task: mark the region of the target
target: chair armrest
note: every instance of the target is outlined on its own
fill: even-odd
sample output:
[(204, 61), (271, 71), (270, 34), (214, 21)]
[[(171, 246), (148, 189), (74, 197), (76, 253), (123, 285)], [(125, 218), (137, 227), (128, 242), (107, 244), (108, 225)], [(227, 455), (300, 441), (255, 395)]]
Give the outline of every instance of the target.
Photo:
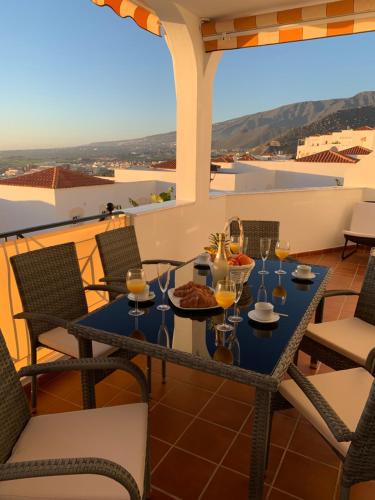
[(44, 373), (67, 371), (102, 370), (111, 370), (120, 369), (129, 373), (134, 376), (140, 386), (142, 399), (144, 402), (148, 402), (149, 398), (149, 393), (145, 376), (142, 370), (136, 365), (130, 361), (123, 358), (111, 357), (109, 358), (85, 358), (65, 360), (47, 363), (42, 363), (31, 365), (21, 368), (18, 372), (19, 377), (22, 377), (36, 375)]
[(126, 277), (124, 276), (105, 276), (99, 279), (100, 282), (112, 282), (125, 283), (126, 281)]
[[(141, 499), (138, 487), (136, 482), (132, 475), (124, 468), (115, 462), (103, 458), (87, 457), (81, 458), (69, 458), (47, 459), (10, 463), (0, 464), (0, 481), (14, 480), (28, 478), (67, 475), (93, 474), (107, 477), (112, 479), (121, 484), (129, 493), (131, 500), (139, 500)], [(50, 496), (53, 497), (53, 491)]]
[(359, 296), (359, 292), (356, 292), (352, 290), (329, 290), (324, 293), (324, 294), (319, 303), (316, 310), (315, 319), (315, 323), (321, 323), (323, 320), (323, 314), (324, 310), (325, 300), (327, 298), (338, 296), (351, 296), (355, 295)]
[(350, 430), (332, 408), (321, 394), (315, 387), (300, 371), (294, 364), (291, 364), (288, 370), (289, 374), (303, 392), (313, 405), (325, 422), (337, 441), (341, 442), (344, 441), (351, 441), (355, 434)]
[(86, 291), (94, 291), (92, 290), (100, 291), (113, 292), (121, 294), (126, 294), (128, 290), (124, 287), (119, 285), (120, 286), (112, 285), (89, 285), (84, 287), (85, 292)]
[(373, 348), (369, 353), (366, 360), (365, 367), (372, 375), (375, 375), (375, 348)]
[(14, 319), (22, 319), (38, 321), (49, 323), (57, 327), (59, 326), (67, 329), (69, 322), (70, 321), (48, 314), (33, 312), (29, 312), (25, 311), (14, 315)]
[(159, 264), (157, 263), (165, 264), (169, 264), (176, 267), (179, 267), (185, 264), (185, 262), (168, 259), (147, 259), (149, 260), (144, 260), (143, 259), (142, 264)]

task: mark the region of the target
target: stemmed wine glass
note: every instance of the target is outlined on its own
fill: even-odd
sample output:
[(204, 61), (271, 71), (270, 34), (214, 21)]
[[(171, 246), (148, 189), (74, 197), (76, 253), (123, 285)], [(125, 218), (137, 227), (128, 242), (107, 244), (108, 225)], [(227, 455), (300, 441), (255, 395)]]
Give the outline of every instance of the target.
[(160, 289), (162, 293), (162, 304), (158, 305), (157, 308), (158, 310), (165, 311), (170, 309), (169, 305), (165, 304), (165, 294), (169, 286), (170, 276), (170, 264), (166, 264), (158, 263), (157, 266), (158, 281)]
[(224, 318), (223, 323), (216, 326), (217, 330), (225, 332), (226, 331), (232, 331), (233, 327), (226, 322), (226, 313), (228, 308), (234, 303), (236, 296), (236, 290), (234, 281), (226, 279), (227, 280), (219, 280), (216, 285), (215, 292), (215, 297), (218, 304), (220, 306), (224, 309)]
[(277, 257), (278, 257), (280, 261), (280, 265), (279, 269), (275, 271), (275, 273), (280, 275), (282, 274), (286, 274), (286, 271), (282, 269), (282, 261), (287, 258), (290, 252), (290, 245), (289, 241), (283, 241), (281, 240), (276, 243), (275, 253)]
[(237, 305), (242, 294), (243, 288), (243, 283), (244, 273), (240, 273), (240, 275), (236, 280), (232, 280), (235, 282), (235, 289), (236, 293), (233, 308), (233, 315), (229, 316), (228, 320), (233, 323), (238, 323), (242, 321), (243, 321), (243, 319), (238, 313), (238, 309)]
[(144, 311), (138, 309), (138, 297), (142, 292), (146, 286), (146, 282), (144, 270), (138, 268), (134, 268), (128, 270), (126, 277), (126, 284), (127, 288), (135, 297), (135, 308), (130, 310), (128, 314), (134, 316), (139, 316), (144, 314)]
[(230, 239), (230, 250), (233, 255), (239, 254), (241, 252), (240, 243), (240, 236), (231, 236)]
[(257, 272), (262, 275), (267, 274), (269, 274), (269, 272), (265, 270), (265, 262), (267, 259), (269, 255), (271, 243), (271, 238), (265, 237), (261, 237), (260, 240), (260, 253), (262, 260), (263, 264), (262, 265), (262, 270), (261, 270)]

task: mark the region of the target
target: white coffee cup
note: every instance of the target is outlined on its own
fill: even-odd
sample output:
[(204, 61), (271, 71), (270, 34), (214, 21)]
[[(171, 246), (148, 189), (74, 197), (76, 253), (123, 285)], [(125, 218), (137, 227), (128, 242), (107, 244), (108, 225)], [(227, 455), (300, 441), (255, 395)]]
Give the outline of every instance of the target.
[(271, 303), (267, 302), (257, 302), (254, 307), (255, 307), (256, 316), (261, 320), (265, 321), (270, 319), (272, 318), (274, 306)]
[(146, 284), (144, 289), (141, 294), (138, 295), (138, 298), (141, 300), (147, 300), (149, 298), (150, 292), (150, 288), (148, 284)]
[(199, 255), (198, 256), (196, 260), (197, 263), (203, 265), (208, 265), (210, 260), (210, 255), (206, 252)]
[(311, 266), (302, 264), (301, 264), (297, 266), (296, 271), (298, 275), (303, 276), (307, 276), (311, 274), (311, 270), (312, 270)]

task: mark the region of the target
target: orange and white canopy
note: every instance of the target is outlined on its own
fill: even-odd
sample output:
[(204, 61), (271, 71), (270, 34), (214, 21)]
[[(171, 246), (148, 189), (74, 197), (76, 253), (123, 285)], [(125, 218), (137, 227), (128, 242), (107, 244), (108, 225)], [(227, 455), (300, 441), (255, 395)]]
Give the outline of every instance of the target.
[(107, 6), (112, 8), (116, 14), (124, 18), (129, 17), (133, 19), (137, 24), (138, 26), (159, 36), (161, 35), (160, 22), (157, 16), (148, 10), (140, 6), (129, 0), (92, 0), (97, 6)]
[[(206, 52), (259, 46), (314, 39), (372, 31), (375, 31), (375, 0), (341, 0), (270, 12), (259, 13), (233, 18), (227, 16), (223, 19), (215, 18), (215, 2), (210, 2), (212, 13), (210, 20), (203, 21), (201, 27), (204, 48)], [(160, 36), (160, 21), (154, 13), (129, 0), (91, 0), (98, 5), (111, 7), (120, 17), (131, 17), (140, 27)], [(184, 8), (189, 8), (189, 0), (174, 0), (178, 4), (183, 4)], [(244, 1), (243, 5), (249, 7), (249, 2)], [(192, 1), (191, 5), (196, 7), (197, 3)], [(286, 2), (289, 6), (292, 2)]]

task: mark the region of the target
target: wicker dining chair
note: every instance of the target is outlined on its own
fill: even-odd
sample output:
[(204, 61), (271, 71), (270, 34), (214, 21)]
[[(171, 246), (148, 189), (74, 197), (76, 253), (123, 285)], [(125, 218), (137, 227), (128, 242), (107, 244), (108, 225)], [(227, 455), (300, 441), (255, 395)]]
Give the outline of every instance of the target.
[[(86, 498), (101, 500), (105, 498), (138, 500), (149, 497), (150, 486), (148, 419), (148, 393), (146, 381), (141, 369), (129, 361), (121, 358), (68, 360), (28, 366), (16, 372), (3, 337), (0, 332), (0, 477), (0, 500), (18, 499), (35, 500), (55, 498), (70, 500)], [(121, 369), (133, 375), (140, 385), (142, 402), (111, 407), (37, 416), (32, 417), (26, 397), (19, 378), (38, 374), (76, 370)]]
[(375, 479), (375, 384), (373, 375), (375, 362), (375, 349), (367, 359), (366, 368), (360, 367), (305, 377), (294, 364), (290, 366), (288, 372), (291, 379), (282, 381), (279, 387), (279, 392), (274, 399), (274, 407), (284, 408), (282, 401), (288, 402), (302, 414), (315, 428), (327, 442), (342, 461), (343, 465), (341, 480), (341, 500), (349, 500), (351, 486), (357, 483)]
[[(260, 237), (271, 237), (270, 258), (274, 257), (276, 244), (279, 239), (279, 231), (280, 221), (267, 221), (245, 220), (241, 220), (243, 228), (244, 238), (247, 238), (247, 246), (245, 250), (248, 255), (254, 258), (261, 258), (260, 251)], [(230, 227), (231, 235), (239, 236), (239, 227), (236, 221), (232, 222)]]
[[(132, 225), (126, 227), (112, 230), (100, 233), (95, 236), (105, 277), (99, 279), (109, 285), (113, 285), (117, 287), (123, 287), (123, 293), (127, 293), (126, 284), (126, 277), (127, 271), (131, 268), (142, 268), (143, 265), (150, 264), (166, 263), (176, 267), (183, 266), (184, 262), (168, 259), (163, 259), (141, 260), (135, 229), (136, 228)], [(148, 379), (150, 391), (152, 382), (151, 359), (149, 356), (147, 359)], [(162, 381), (165, 382), (166, 376), (166, 363), (162, 360)], [(113, 299), (118, 295), (115, 293), (110, 293), (110, 299)]]
[[(365, 365), (368, 354), (375, 346), (375, 251), (372, 251), (360, 293), (350, 290), (330, 290), (326, 291), (317, 309), (314, 323), (310, 323), (300, 345), (300, 349), (312, 357), (313, 363), (318, 360), (337, 370), (350, 368)], [(346, 295), (359, 297), (355, 311), (354, 317), (333, 321), (323, 322), (324, 305), (327, 298)]]
[[(77, 340), (67, 332), (67, 325), (69, 321), (76, 319), (88, 313), (88, 309), (77, 255), (74, 243), (66, 243), (12, 256), (10, 260), (18, 288), (24, 312), (15, 315), (15, 319), (23, 319), (27, 322), (30, 344), (31, 364), (37, 364), (37, 349), (42, 346), (67, 355), (74, 358), (79, 358), (79, 349)], [(93, 357), (103, 357), (113, 354), (116, 349), (98, 342), (93, 342)], [(37, 376), (32, 376), (32, 407), (36, 408), (37, 396)], [(94, 288), (109, 291), (115, 290), (114, 286), (99, 285)], [(117, 356), (131, 357), (129, 353), (122, 351)]]

